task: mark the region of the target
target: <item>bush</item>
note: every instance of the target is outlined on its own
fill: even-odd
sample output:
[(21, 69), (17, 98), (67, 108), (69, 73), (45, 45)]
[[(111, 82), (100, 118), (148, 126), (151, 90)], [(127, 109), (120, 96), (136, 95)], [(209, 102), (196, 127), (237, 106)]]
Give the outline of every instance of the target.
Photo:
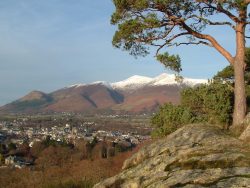
[(233, 92), (230, 85), (224, 84), (217, 82), (213, 82), (207, 85), (201, 85), (197, 87), (191, 88), (186, 88), (182, 90), (181, 95), (181, 105), (177, 106), (170, 104), (166, 104), (160, 108), (160, 110), (155, 114), (151, 120), (151, 123), (156, 129), (152, 132), (152, 136), (158, 137), (167, 135), (173, 132), (182, 126), (189, 123), (200, 122), (206, 122), (219, 124), (224, 126), (228, 126), (232, 121), (233, 97)]
[(210, 123), (214, 123), (224, 125), (229, 125), (232, 121), (233, 99), (233, 91), (231, 85), (223, 84), (218, 82), (214, 82), (207, 85), (201, 85), (197, 87), (184, 89), (181, 93), (181, 104), (185, 107), (190, 108), (195, 115), (198, 122), (205, 121)]
[(185, 124), (191, 123), (195, 121), (195, 117), (193, 113), (191, 112), (189, 108), (181, 106), (177, 106), (170, 104), (165, 104), (164, 106), (160, 107), (160, 110), (155, 114), (151, 120), (151, 124), (156, 128), (152, 133), (152, 136), (155, 137), (164, 136), (169, 134), (173, 132)]

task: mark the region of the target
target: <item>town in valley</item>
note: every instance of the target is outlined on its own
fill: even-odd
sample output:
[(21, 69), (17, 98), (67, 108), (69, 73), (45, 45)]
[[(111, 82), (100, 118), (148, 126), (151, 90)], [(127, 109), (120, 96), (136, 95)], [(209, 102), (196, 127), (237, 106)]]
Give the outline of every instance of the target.
[[(62, 114), (44, 115), (16, 115), (0, 116), (0, 132), (1, 168), (31, 168), (34, 164), (34, 160), (30, 157), (19, 155), (18, 151), (19, 147), (23, 147), (24, 143), (27, 147), (32, 148), (35, 143), (44, 142), (45, 140), (49, 140), (58, 144), (69, 144), (74, 147), (80, 141), (84, 140), (85, 142), (92, 143), (92, 141), (110, 143), (111, 147), (119, 146), (126, 149), (125, 150), (134, 148), (139, 144), (150, 139), (150, 133), (152, 129), (150, 126), (150, 116), (146, 114), (138, 115), (86, 115), (67, 113), (60, 113)], [(110, 154), (106, 154), (102, 157), (106, 157)]]

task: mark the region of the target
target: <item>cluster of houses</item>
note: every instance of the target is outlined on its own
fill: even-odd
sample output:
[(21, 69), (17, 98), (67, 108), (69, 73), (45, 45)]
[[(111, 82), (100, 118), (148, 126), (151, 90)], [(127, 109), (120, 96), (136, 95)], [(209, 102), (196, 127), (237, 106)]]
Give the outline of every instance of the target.
[(4, 162), (5, 164), (5, 165), (18, 168), (20, 169), (25, 167), (28, 166), (32, 165), (32, 163), (26, 160), (21, 157), (15, 156), (9, 155), (11, 156), (6, 157)]
[[(92, 125), (94, 125), (94, 122), (85, 122), (80, 125), (72, 125), (69, 123), (67, 123), (63, 126), (56, 125), (48, 127), (38, 126), (22, 126), (22, 124), (17, 122), (0, 122), (0, 144), (4, 144), (13, 143), (18, 146), (24, 143), (24, 142), (28, 143), (31, 148), (35, 142), (40, 142), (49, 136), (51, 139), (59, 142), (64, 141), (75, 144), (78, 139), (83, 139), (90, 142), (94, 139), (97, 139), (99, 141), (107, 141), (117, 143), (121, 143), (125, 144), (129, 146), (133, 145), (133, 146), (138, 144), (141, 142), (150, 138), (150, 136), (144, 136), (129, 132), (124, 133), (119, 131), (114, 131), (96, 130), (92, 129)], [(24, 168), (22, 167), (32, 164), (19, 157), (15, 156), (9, 156), (5, 158), (5, 165), (12, 166), (19, 168)]]

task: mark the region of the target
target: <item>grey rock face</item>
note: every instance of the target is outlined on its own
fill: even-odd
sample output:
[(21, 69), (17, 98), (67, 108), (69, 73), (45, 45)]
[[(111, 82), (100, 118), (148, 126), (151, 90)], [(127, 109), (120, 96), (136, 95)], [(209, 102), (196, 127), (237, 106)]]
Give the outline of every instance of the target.
[(233, 187), (237, 188), (244, 187), (250, 187), (250, 148), (241, 141), (228, 135), (219, 128), (218, 127), (206, 124), (197, 124), (195, 125), (188, 125), (178, 130), (167, 137), (157, 141), (150, 145), (145, 147), (124, 162), (123, 171), (119, 174), (95, 185), (95, 188), (109, 188), (113, 187), (130, 188), (141, 188), (145, 187), (150, 188), (183, 187), (188, 188), (215, 187), (226, 187), (228, 188)]
[(239, 139), (246, 141), (250, 141), (250, 125), (248, 125), (248, 126), (245, 130), (240, 136)]
[(244, 130), (241, 134), (239, 138), (239, 139), (244, 141), (246, 142), (250, 141), (250, 113), (248, 113), (245, 118), (243, 125), (246, 125), (242, 128), (244, 128)]

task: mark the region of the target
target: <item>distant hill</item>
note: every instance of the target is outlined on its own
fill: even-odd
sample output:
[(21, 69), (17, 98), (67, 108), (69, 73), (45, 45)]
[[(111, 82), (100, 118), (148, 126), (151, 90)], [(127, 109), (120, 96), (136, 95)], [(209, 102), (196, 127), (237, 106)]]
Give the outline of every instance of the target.
[(33, 91), (31, 92), (25, 96), (17, 100), (2, 107), (0, 107), (0, 113), (37, 113), (43, 110), (43, 108), (53, 102), (53, 98), (48, 94), (38, 91)]
[(154, 78), (139, 76), (133, 76), (123, 81), (113, 83), (101, 82), (97, 82), (90, 84), (78, 84), (63, 88), (48, 94), (38, 91), (33, 91), (25, 96), (9, 104), (0, 107), (0, 113), (38, 113), (45, 112), (43, 113), (56, 112), (71, 112), (82, 113), (86, 112), (91, 113), (110, 111), (119, 113), (123, 112), (130, 113), (134, 113), (153, 112), (161, 105), (167, 102), (171, 102), (175, 104), (179, 104), (180, 92), (181, 88), (185, 87), (189, 87), (208, 82), (205, 80), (184, 78), (182, 84), (176, 83), (174, 75), (163, 74)]

